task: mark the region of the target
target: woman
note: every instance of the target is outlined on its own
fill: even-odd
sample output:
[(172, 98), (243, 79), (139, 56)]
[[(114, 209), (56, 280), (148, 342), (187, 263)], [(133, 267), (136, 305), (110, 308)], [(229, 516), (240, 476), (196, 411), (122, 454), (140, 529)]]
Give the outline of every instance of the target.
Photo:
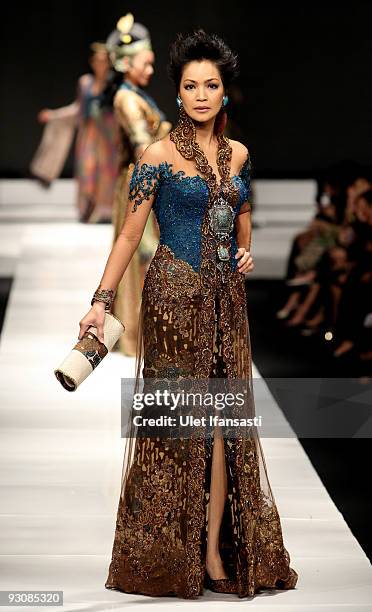
[[(141, 24), (134, 22), (133, 15), (129, 13), (118, 21), (116, 29), (107, 39), (107, 45), (113, 65), (116, 71), (125, 75), (114, 99), (114, 106), (117, 120), (121, 129), (120, 174), (117, 183), (113, 216), (114, 232), (113, 241), (115, 242), (121, 230), (127, 207), (126, 190), (129, 169), (145, 150), (147, 146), (168, 133), (171, 126), (157, 106), (155, 102), (145, 91), (153, 73), (154, 55), (148, 30)], [(158, 230), (154, 214), (150, 213), (138, 250), (134, 253), (123, 278), (118, 287), (112, 311), (125, 323), (126, 333), (118, 342), (118, 349), (127, 356), (135, 356), (136, 352), (141, 295), (144, 275), (149, 263), (155, 252), (159, 239)]]
[(92, 72), (79, 77), (76, 101), (68, 106), (54, 110), (46, 109), (39, 112), (39, 122), (49, 124), (31, 165), (31, 172), (48, 185), (60, 174), (70, 148), (76, 125), (78, 128), (75, 155), (75, 175), (78, 185), (77, 207), (80, 221), (89, 223), (104, 222), (111, 222), (115, 186), (118, 172), (119, 154), (119, 131), (115, 118), (109, 93), (110, 70), (111, 66), (106, 47), (103, 43), (92, 43), (91, 48), (90, 64)]
[[(141, 310), (141, 339), (137, 356), (137, 385), (143, 358), (143, 375), (146, 385), (190, 382), (196, 388), (208, 389), (217, 381), (229, 387), (242, 386), (247, 395), (243, 405), (234, 408), (234, 413), (253, 418), (252, 368), (244, 275), (252, 270), (250, 206), (250, 157), (246, 146), (223, 137), (228, 86), (236, 73), (237, 58), (220, 38), (200, 30), (189, 36), (178, 36), (170, 51), (170, 70), (176, 86), (180, 111), (179, 122), (169, 135), (149, 146), (135, 167), (130, 183), (129, 200), (132, 204), (106, 266), (101, 282), (92, 299), (92, 308), (80, 323), (80, 338), (91, 323), (97, 326), (99, 339), (103, 340), (104, 311), (110, 308), (116, 287), (138, 244), (151, 209), (155, 211), (160, 229), (160, 243), (146, 275)], [(202, 594), (204, 585), (217, 592), (236, 593), (239, 597), (252, 596), (261, 588), (289, 589), (295, 586), (298, 574), (289, 566), (289, 556), (283, 544), (280, 521), (266, 473), (265, 463), (256, 428), (225, 429), (218, 423), (209, 436), (204, 434), (202, 423), (186, 435), (166, 437), (136, 434), (133, 417), (129, 425), (113, 552), (105, 587), (156, 596), (173, 594), (183, 598), (195, 598)]]
[(318, 288), (314, 283), (317, 274), (316, 270), (328, 249), (336, 245), (340, 227), (338, 223), (338, 210), (337, 203), (340, 197), (337, 191), (337, 186), (327, 180), (319, 189), (316, 202), (317, 210), (311, 222), (305, 230), (297, 235), (293, 240), (287, 265), (286, 282), (289, 289), (289, 294), (285, 305), (276, 314), (277, 319), (286, 320), (285, 324), (289, 327), (295, 327), (302, 324), (309, 310), (318, 294)]

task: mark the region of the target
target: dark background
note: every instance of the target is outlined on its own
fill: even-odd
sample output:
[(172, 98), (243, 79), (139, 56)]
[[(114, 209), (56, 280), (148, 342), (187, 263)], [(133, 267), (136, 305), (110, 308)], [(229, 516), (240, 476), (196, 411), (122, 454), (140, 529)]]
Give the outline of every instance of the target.
[[(372, 121), (370, 93), (372, 81), (372, 5), (371, 1), (283, 3), (194, 0), (154, 2), (90, 1), (59, 0), (43, 4), (14, 2), (1, 12), (1, 73), (2, 93), (0, 100), (2, 121), (0, 175), (4, 177), (26, 176), (30, 159), (41, 135), (41, 127), (36, 121), (36, 112), (43, 107), (55, 108), (73, 101), (77, 77), (88, 69), (86, 59), (91, 41), (104, 39), (114, 27), (118, 18), (129, 11), (150, 29), (156, 54), (156, 72), (149, 90), (172, 121), (176, 118), (175, 94), (165, 72), (169, 44), (178, 31), (188, 31), (198, 26), (221, 34), (240, 55), (241, 75), (238, 84), (244, 96), (243, 104), (231, 110), (239, 129), (233, 134), (250, 148), (256, 177), (310, 177), (329, 164), (349, 160), (369, 165), (372, 161), (371, 145)], [(63, 176), (71, 176), (72, 162), (71, 155)]]

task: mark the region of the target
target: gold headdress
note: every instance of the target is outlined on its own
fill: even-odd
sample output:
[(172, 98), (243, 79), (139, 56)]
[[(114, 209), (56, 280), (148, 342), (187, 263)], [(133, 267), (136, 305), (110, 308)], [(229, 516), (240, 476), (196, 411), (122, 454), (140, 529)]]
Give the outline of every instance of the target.
[(148, 30), (141, 24), (134, 21), (133, 14), (129, 13), (119, 19), (117, 23), (116, 28), (109, 36), (106, 42), (106, 46), (109, 52), (111, 61), (115, 69), (120, 72), (124, 72), (123, 58), (127, 56), (132, 57), (144, 49), (152, 50), (150, 35)]
[(120, 37), (123, 42), (128, 44), (132, 41), (132, 37), (129, 33), (132, 28), (134, 24), (134, 19), (133, 14), (129, 13), (128, 14), (120, 18), (118, 22), (116, 28), (121, 33), (121, 37)]

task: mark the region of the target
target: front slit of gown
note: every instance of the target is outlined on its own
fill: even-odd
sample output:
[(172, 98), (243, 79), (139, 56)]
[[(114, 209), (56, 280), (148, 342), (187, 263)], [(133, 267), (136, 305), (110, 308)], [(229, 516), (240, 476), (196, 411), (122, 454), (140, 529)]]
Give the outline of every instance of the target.
[[(228, 441), (226, 437), (223, 437), (225, 467), (227, 479), (227, 491), (221, 523), (219, 537), (219, 545), (221, 557), (226, 571), (231, 578), (236, 578), (236, 560), (235, 547), (237, 543), (234, 537), (232, 522), (232, 502), (233, 498), (231, 473), (230, 472), (228, 462)], [(202, 557), (205, 570), (207, 544), (208, 542), (208, 514), (210, 498), (211, 472), (214, 444), (214, 437), (207, 435), (205, 439), (205, 456), (206, 460), (205, 483), (205, 523), (201, 539), (202, 543)], [(215, 307), (214, 354), (213, 365), (210, 378), (222, 378), (226, 376), (226, 365), (223, 358), (222, 343), (220, 324), (220, 314), (221, 310), (218, 295), (215, 298)]]

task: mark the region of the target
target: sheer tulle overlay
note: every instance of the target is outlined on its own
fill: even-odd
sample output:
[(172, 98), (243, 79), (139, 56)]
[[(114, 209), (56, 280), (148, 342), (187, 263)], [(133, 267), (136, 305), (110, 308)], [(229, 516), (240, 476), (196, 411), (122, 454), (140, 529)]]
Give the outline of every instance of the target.
[[(140, 388), (140, 380), (192, 380), (207, 387), (213, 379), (225, 379), (231, 390), (237, 382), (245, 391), (244, 405), (239, 407), (239, 417), (252, 418), (255, 414), (252, 380), (252, 360), (244, 276), (231, 264), (234, 248), (230, 237), (226, 243), (230, 256), (230, 264), (222, 270), (216, 265), (216, 239), (211, 230), (208, 212), (214, 201), (215, 176), (196, 146), (192, 122), (185, 116), (174, 131), (173, 141), (181, 155), (185, 156), (185, 145), (190, 145), (197, 169), (205, 174), (209, 192), (199, 218), (200, 248), (198, 266), (192, 257), (180, 257), (180, 239), (187, 240), (188, 231), (181, 227), (178, 239), (165, 241), (166, 227), (172, 221), (169, 206), (165, 217), (161, 215), (162, 202), (170, 203), (169, 190), (180, 189), (163, 174), (168, 165), (153, 165), (150, 173), (144, 157), (138, 162), (131, 180), (130, 199), (140, 202), (139, 193), (148, 197), (151, 190), (156, 202), (155, 210), (161, 231), (160, 242), (145, 278), (140, 315), (136, 363), (135, 392)], [(139, 436), (132, 419), (129, 419), (114, 542), (106, 587), (132, 593), (151, 595), (174, 595), (184, 598), (196, 598), (203, 594), (208, 527), (211, 468), (214, 438), (196, 427), (188, 437)], [(269, 482), (262, 448), (256, 427), (223, 431), (224, 451), (227, 480), (227, 494), (220, 532), (220, 551), (227, 574), (236, 580), (238, 597), (252, 596), (261, 588), (291, 589), (297, 584), (297, 574), (290, 566), (289, 554), (284, 546), (280, 519)], [(237, 215), (249, 192), (249, 158), (242, 169), (239, 186), (227, 177), (231, 148), (227, 139), (220, 137), (218, 160), (219, 170), (227, 188), (225, 195)], [(180, 179), (186, 197), (190, 200), (190, 185)], [(182, 205), (178, 191), (174, 207)], [(146, 183), (140, 178), (141, 170), (147, 173)]]

